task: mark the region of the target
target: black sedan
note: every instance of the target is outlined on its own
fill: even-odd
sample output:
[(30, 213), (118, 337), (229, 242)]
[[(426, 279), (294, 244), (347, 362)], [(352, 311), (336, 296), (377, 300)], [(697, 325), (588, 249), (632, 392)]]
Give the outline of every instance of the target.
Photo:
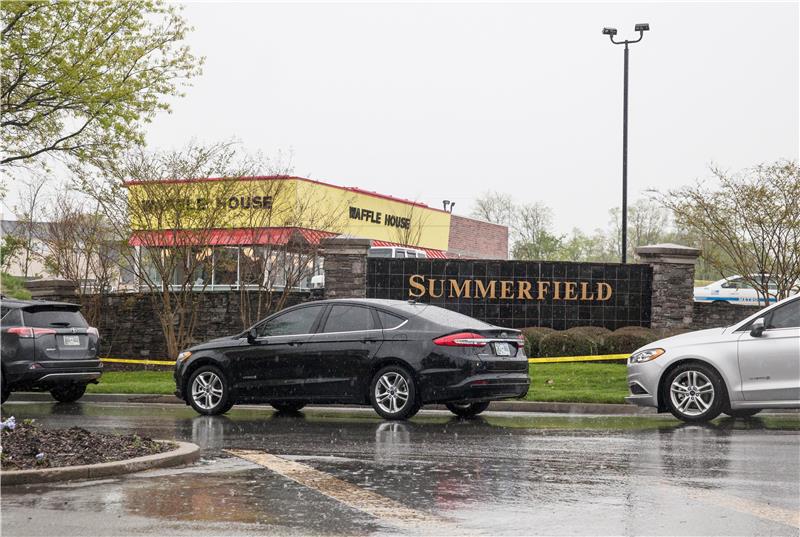
[(269, 317), (242, 334), (210, 341), (180, 353), (175, 368), (176, 395), (202, 414), (222, 414), (238, 403), (268, 403), (280, 411), (295, 411), (307, 404), (371, 404), (377, 413), (385, 419), (408, 419), (425, 404), (445, 403), (450, 410), (459, 416), (473, 416), (485, 410), (491, 400), (522, 397), (529, 389), (528, 364), (519, 330), (497, 327), (458, 313), (422, 303), (369, 299), (347, 300), (342, 299), (311, 302), (288, 308)]

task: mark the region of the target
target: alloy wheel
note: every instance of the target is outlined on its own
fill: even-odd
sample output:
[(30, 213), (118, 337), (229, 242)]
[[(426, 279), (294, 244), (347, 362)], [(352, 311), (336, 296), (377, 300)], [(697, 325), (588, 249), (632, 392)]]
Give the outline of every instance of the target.
[(409, 388), (406, 379), (399, 373), (392, 371), (383, 374), (375, 385), (375, 402), (385, 412), (394, 414), (402, 410), (408, 402), (409, 398)]
[(211, 371), (204, 371), (196, 376), (192, 384), (192, 397), (196, 405), (204, 410), (210, 410), (217, 406), (223, 397), (223, 386), (222, 381), (218, 375)]
[(677, 375), (673, 380), (670, 386), (670, 396), (672, 404), (677, 411), (687, 416), (695, 417), (703, 414), (711, 408), (714, 402), (715, 392), (712, 382), (704, 373), (696, 370), (687, 370)]

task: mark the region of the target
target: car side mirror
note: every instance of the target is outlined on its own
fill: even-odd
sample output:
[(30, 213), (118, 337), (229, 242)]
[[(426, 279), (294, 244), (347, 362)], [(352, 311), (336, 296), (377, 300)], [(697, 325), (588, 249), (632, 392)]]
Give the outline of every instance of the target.
[(247, 342), (250, 344), (255, 344), (257, 341), (258, 334), (256, 328), (252, 328), (248, 331), (247, 336)]
[(757, 319), (752, 323), (750, 333), (751, 337), (761, 337), (765, 329), (765, 324), (763, 316), (762, 318)]

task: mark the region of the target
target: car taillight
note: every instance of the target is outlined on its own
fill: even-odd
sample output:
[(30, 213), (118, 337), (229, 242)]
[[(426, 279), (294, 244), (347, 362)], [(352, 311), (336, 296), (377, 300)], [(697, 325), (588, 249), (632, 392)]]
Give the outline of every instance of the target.
[(93, 327), (88, 327), (87, 329), (87, 333), (90, 335), (94, 335), (95, 337), (99, 338), (99, 332), (97, 328)]
[(491, 340), (477, 333), (465, 332), (461, 332), (434, 339), (434, 343), (441, 346), (475, 347), (483, 347)]
[(22, 327), (12, 327), (8, 329), (8, 334), (14, 334), (21, 338), (36, 338), (40, 336), (51, 334), (53, 335), (57, 333), (54, 329), (44, 328)]

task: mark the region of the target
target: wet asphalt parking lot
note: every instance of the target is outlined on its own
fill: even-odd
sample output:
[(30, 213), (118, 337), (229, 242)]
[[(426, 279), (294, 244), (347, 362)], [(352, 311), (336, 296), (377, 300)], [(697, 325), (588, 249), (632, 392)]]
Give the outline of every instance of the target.
[(2, 535), (308, 535), (800, 535), (800, 414), (768, 414), (747, 420), (719, 419), (707, 426), (683, 425), (668, 416), (626, 416), (616, 417), (490, 412), (475, 420), (461, 421), (442, 411), (424, 411), (410, 422), (383, 422), (369, 410), (313, 408), (294, 415), (279, 415), (267, 408), (237, 407), (224, 417), (202, 417), (179, 405), (80, 403), (68, 405), (17, 402), (3, 405), (3, 415), (35, 419), (45, 427), (80, 427), (103, 432), (135, 432), (144, 436), (195, 442), (202, 447), (202, 459), (192, 466), (148, 471), (109, 479), (2, 488)]

